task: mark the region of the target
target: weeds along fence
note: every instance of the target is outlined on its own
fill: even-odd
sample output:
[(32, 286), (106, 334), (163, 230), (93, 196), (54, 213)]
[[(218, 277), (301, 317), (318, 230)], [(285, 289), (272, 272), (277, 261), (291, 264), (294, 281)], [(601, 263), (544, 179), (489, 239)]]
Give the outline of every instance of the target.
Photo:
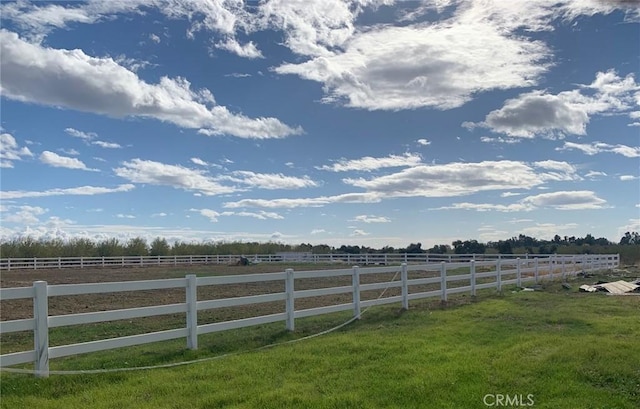
[[(235, 263), (242, 257), (238, 255), (189, 255), (179, 256), (125, 256), (103, 257), (56, 257), (40, 258), (36, 257), (22, 258), (6, 258), (0, 259), (0, 271), (5, 270), (32, 269), (30, 270), (45, 269), (89, 268), (124, 267), (177, 266), (215, 264), (230, 264)], [(300, 253), (287, 253), (285, 254), (254, 254), (245, 256), (251, 263), (294, 263), (298, 262), (313, 263), (340, 263), (366, 265), (388, 265), (404, 263), (428, 263), (445, 261), (449, 262), (456, 261), (510, 259), (520, 258), (524, 259), (533, 258), (531, 254), (443, 254), (409, 253), (363, 254), (322, 254)]]
[[(295, 319), (343, 311), (352, 311), (355, 318), (359, 318), (362, 308), (381, 304), (401, 303), (403, 309), (408, 309), (410, 301), (438, 296), (444, 302), (451, 294), (468, 293), (475, 297), (477, 290), (494, 288), (501, 292), (504, 285), (515, 285), (557, 278), (564, 278), (583, 272), (619, 267), (619, 255), (555, 255), (537, 258), (521, 259), (474, 260), (457, 262), (447, 262), (362, 268), (357, 266), (345, 269), (302, 271), (288, 270), (272, 273), (199, 277), (190, 273), (183, 278), (139, 281), (49, 285), (44, 281), (37, 281), (30, 287), (0, 289), (0, 300), (33, 299), (33, 318), (0, 321), (0, 335), (23, 331), (33, 331), (34, 349), (0, 355), (0, 368), (33, 362), (35, 375), (42, 377), (48, 376), (50, 359), (181, 338), (185, 338), (187, 349), (198, 349), (198, 335), (263, 324), (284, 321), (288, 331), (295, 331)], [(155, 316), (168, 314), (185, 314), (186, 326), (182, 328), (59, 346), (49, 347), (49, 333), (52, 328)], [(180, 303), (103, 311), (49, 316), (48, 310), (50, 297), (166, 289), (184, 289), (184, 302)], [(198, 311), (263, 303), (282, 301), (285, 309), (277, 313), (227, 321), (198, 325)], [(280, 282), (282, 291), (256, 295), (204, 300), (198, 299), (198, 288), (214, 285)], [(296, 310), (296, 300), (337, 294), (347, 295), (349, 302), (318, 307)], [(351, 282), (347, 285), (296, 290), (296, 282), (300, 280), (344, 276), (342, 283)], [(396, 287), (395, 295), (375, 298), (363, 297), (363, 292), (378, 291)], [(396, 274), (390, 281), (378, 281), (365, 278), (383, 274)]]

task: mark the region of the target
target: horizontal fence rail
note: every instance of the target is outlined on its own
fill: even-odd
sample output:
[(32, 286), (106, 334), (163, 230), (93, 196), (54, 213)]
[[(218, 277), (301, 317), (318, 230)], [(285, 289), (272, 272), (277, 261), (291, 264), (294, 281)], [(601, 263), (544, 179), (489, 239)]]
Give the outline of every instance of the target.
[[(357, 266), (346, 269), (305, 271), (295, 272), (291, 267), (282, 272), (225, 276), (198, 277), (192, 274), (176, 279), (80, 284), (49, 285), (44, 281), (37, 281), (30, 287), (0, 289), (0, 300), (33, 299), (34, 318), (0, 321), (0, 335), (20, 331), (33, 331), (34, 349), (0, 355), (0, 368), (33, 362), (36, 375), (46, 377), (49, 373), (49, 359), (181, 338), (185, 338), (187, 349), (198, 349), (198, 335), (263, 324), (284, 321), (287, 330), (295, 331), (295, 319), (343, 311), (352, 311), (354, 318), (359, 319), (362, 308), (399, 302), (405, 310), (409, 308), (409, 301), (431, 297), (438, 297), (445, 302), (450, 294), (469, 293), (475, 297), (477, 290), (491, 288), (501, 291), (504, 285), (518, 285), (547, 279), (564, 278), (583, 272), (615, 268), (619, 266), (619, 255), (584, 255), (554, 255), (531, 258), (501, 258), (448, 262), (436, 262), (365, 268)], [(177, 313), (185, 314), (187, 327), (53, 347), (49, 346), (49, 328), (163, 315)], [(164, 289), (183, 288), (185, 293), (184, 303), (169, 304), (103, 311), (50, 316), (48, 312), (49, 297)], [(284, 301), (284, 311), (260, 316), (198, 325), (198, 311), (271, 302)], [(231, 284), (266, 282), (280, 282), (284, 291), (264, 294), (209, 300), (198, 300), (198, 287)], [(297, 310), (294, 303), (299, 299), (346, 293), (352, 294), (351, 302)], [(295, 290), (295, 282), (301, 280), (328, 277), (351, 277), (351, 285)], [(402, 294), (363, 300), (362, 292), (388, 289), (399, 288)], [(384, 273), (395, 274), (391, 281), (362, 283), (362, 278)], [(415, 272), (430, 272), (430, 277), (410, 277)], [(416, 291), (416, 286), (433, 285), (431, 291)]]
[(198, 255), (164, 256), (124, 256), (102, 257), (56, 257), (40, 258), (36, 257), (20, 258), (0, 258), (0, 270), (41, 269), (49, 269), (88, 268), (174, 266), (217, 264), (234, 264), (239, 263), (241, 258), (245, 258), (249, 263), (344, 263), (354, 265), (394, 265), (402, 263), (429, 263), (445, 261), (450, 262), (460, 261), (465, 262), (472, 260), (520, 259), (531, 259), (535, 257), (546, 257), (550, 255), (526, 254), (441, 254), (419, 253), (351, 254), (334, 254), (288, 253), (282, 255), (276, 254), (255, 254), (243, 256), (237, 255)]

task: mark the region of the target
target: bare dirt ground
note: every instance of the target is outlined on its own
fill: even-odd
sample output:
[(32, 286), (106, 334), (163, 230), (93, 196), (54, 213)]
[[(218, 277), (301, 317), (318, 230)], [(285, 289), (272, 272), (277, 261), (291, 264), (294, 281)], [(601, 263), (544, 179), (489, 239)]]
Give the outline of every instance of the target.
[[(170, 268), (165, 267), (121, 268), (23, 270), (3, 271), (0, 275), (0, 284), (2, 288), (32, 286), (34, 281), (42, 280), (51, 285), (61, 284), (106, 282), (181, 278), (188, 274), (202, 276), (248, 274), (279, 272), (292, 266), (280, 266), (266, 263), (246, 266), (213, 265)], [(185, 289), (167, 289), (88, 295), (49, 297), (49, 316), (116, 309), (179, 303), (183, 303), (185, 299)], [(266, 282), (198, 287), (198, 300), (209, 300), (280, 292), (284, 291), (284, 281)], [(274, 302), (248, 306), (219, 309), (217, 314), (219, 320), (256, 315), (252, 312), (259, 308), (262, 315), (284, 311), (284, 302)], [(0, 301), (0, 319), (5, 321), (33, 317), (33, 308), (31, 299)], [(296, 290), (351, 285), (351, 276), (340, 277), (305, 279), (297, 279), (295, 283)], [(327, 296), (296, 299), (296, 310), (340, 303), (351, 302), (351, 293)], [(307, 265), (294, 266), (294, 271), (337, 269), (351, 268), (345, 265)], [(360, 276), (362, 284), (393, 280), (395, 273)], [(362, 294), (363, 299), (377, 298), (381, 291), (367, 291)], [(435, 276), (437, 272), (412, 273), (411, 278)], [(387, 291), (384, 296), (398, 295), (399, 290), (395, 288)], [(399, 281), (399, 274), (394, 278)]]

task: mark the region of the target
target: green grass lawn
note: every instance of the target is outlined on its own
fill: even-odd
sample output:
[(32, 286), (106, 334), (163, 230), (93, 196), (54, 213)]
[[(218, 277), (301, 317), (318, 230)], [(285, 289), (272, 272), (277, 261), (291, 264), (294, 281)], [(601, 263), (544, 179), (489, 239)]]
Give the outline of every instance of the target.
[[(329, 334), (299, 342), (174, 368), (91, 375), (54, 375), (42, 380), (29, 375), (1, 373), (1, 408), (298, 408), (486, 408), (483, 399), (487, 394), (522, 395), (525, 405), (530, 394), (535, 408), (640, 408), (640, 297), (577, 293), (578, 283), (570, 290), (563, 290), (558, 283), (548, 283), (542, 292), (511, 292), (511, 286), (498, 296), (487, 290), (474, 302), (468, 296), (455, 298), (445, 309), (435, 300), (412, 303), (409, 311), (399, 312), (397, 305), (368, 309), (362, 320)], [(184, 350), (184, 340), (167, 342), (52, 361), (51, 370), (109, 368), (177, 362), (237, 352), (313, 334), (345, 321), (349, 314), (336, 314), (296, 321), (297, 330), (293, 335), (282, 330), (283, 323), (201, 336), (199, 351)]]

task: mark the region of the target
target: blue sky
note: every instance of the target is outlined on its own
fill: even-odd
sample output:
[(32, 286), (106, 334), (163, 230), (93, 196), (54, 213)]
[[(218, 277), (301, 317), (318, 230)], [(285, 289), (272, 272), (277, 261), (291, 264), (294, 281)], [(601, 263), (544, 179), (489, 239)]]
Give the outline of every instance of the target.
[(1, 237), (121, 239), (162, 236), (172, 241), (267, 241), (404, 247), (415, 241), (430, 246), (459, 239), (498, 240), (522, 233), (539, 238), (592, 234), (617, 241), (625, 231), (640, 230), (640, 6), (635, 1), (559, 0), (502, 1), (498, 0), (353, 1), (117, 0), (80, 2), (1, 2)]

